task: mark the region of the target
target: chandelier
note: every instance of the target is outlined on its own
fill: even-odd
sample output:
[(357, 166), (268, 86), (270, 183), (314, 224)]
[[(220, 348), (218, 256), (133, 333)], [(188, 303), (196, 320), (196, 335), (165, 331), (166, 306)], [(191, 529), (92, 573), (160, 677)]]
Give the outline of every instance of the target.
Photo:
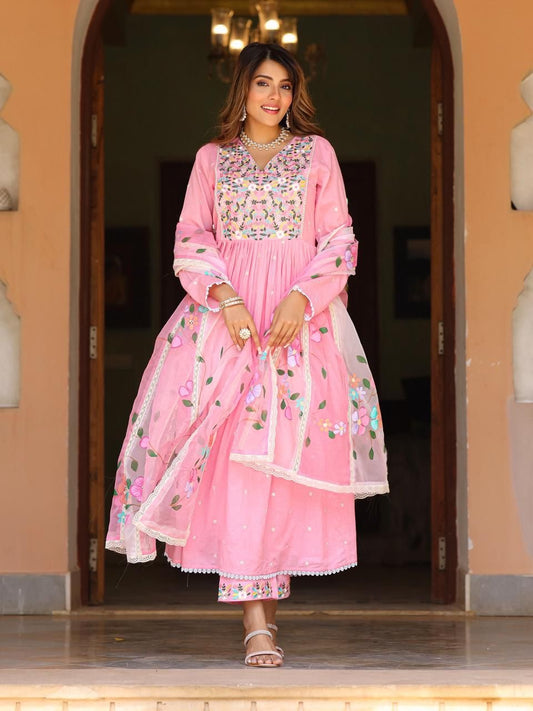
[[(297, 17), (278, 17), (278, 0), (261, 0), (254, 6), (257, 13), (257, 25), (252, 28), (252, 19), (247, 17), (234, 17), (234, 10), (225, 8), (211, 8), (211, 50), (208, 58), (210, 67), (209, 76), (216, 74), (217, 78), (226, 83), (230, 82), (238, 55), (245, 46), (252, 42), (262, 42), (279, 44), (295, 55), (298, 49)], [(309, 69), (306, 77), (308, 81), (316, 76), (325, 56), (322, 46), (318, 44), (310, 44), (305, 48), (304, 57)]]

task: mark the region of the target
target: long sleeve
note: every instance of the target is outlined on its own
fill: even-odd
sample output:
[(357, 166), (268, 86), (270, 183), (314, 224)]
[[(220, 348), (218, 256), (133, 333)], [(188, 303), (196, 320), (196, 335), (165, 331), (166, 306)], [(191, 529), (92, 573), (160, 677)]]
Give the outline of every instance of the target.
[(299, 291), (307, 297), (309, 303), (306, 307), (305, 319), (309, 320), (324, 309), (344, 289), (349, 275), (355, 274), (358, 241), (354, 238), (351, 218), (348, 213), (346, 195), (341, 171), (333, 148), (325, 139), (317, 138), (318, 143), (315, 148), (315, 157), (319, 163), (315, 202), (315, 212), (314, 219), (316, 232), (317, 252), (304, 271), (291, 287), (290, 291)]
[(176, 229), (173, 266), (175, 274), (179, 277), (183, 287), (195, 301), (212, 311), (219, 311), (218, 302), (208, 294), (210, 287), (216, 284), (226, 283), (231, 285), (227, 272), (227, 268), (217, 247), (214, 232), (215, 147), (209, 143), (198, 150), (189, 181), (181, 214)]

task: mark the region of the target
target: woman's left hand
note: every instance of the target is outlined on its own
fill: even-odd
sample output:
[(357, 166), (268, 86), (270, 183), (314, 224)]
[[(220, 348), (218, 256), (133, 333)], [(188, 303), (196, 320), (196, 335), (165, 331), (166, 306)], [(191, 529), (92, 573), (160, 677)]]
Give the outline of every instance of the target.
[(274, 349), (280, 347), (288, 346), (295, 339), (303, 325), (305, 309), (308, 301), (304, 295), (297, 291), (291, 291), (279, 304), (274, 313), (267, 348)]

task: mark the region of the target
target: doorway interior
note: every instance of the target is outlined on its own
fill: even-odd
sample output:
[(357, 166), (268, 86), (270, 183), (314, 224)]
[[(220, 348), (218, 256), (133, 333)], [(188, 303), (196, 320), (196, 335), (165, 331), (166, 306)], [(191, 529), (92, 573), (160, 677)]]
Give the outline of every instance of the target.
[[(321, 42), (328, 60), (310, 87), (320, 122), (337, 152), (343, 170), (351, 213), (360, 243), (358, 274), (350, 286), (349, 308), (364, 345), (380, 391), (390, 468), (391, 495), (357, 502), (359, 568), (330, 579), (305, 579), (305, 595), (295, 595), (295, 604), (317, 604), (321, 600), (343, 599), (342, 605), (416, 605), (454, 601), (454, 539), (455, 475), (453, 458), (444, 459), (443, 451), (455, 448), (454, 431), (443, 420), (444, 403), (449, 408), (454, 393), (442, 385), (448, 372), (438, 338), (447, 312), (446, 332), (452, 334), (453, 298), (446, 267), (451, 260), (451, 185), (448, 180), (453, 131), (442, 123), (443, 112), (451, 116), (451, 62), (447, 65), (435, 9), (428, 1), (427, 7), (411, 2), (408, 14), (301, 16), (299, 25), (301, 41)], [(100, 52), (92, 52), (90, 113), (91, 129), (87, 174), (89, 203), (85, 210), (91, 271), (83, 276), (87, 316), (99, 312), (101, 325), (105, 314), (105, 337), (98, 339), (97, 362), (84, 365), (88, 396), (82, 399), (90, 473), (81, 468), (80, 491), (88, 493), (89, 511), (80, 504), (80, 566), (84, 571), (85, 601), (122, 605), (174, 605), (202, 601), (216, 584), (216, 576), (188, 575), (171, 569), (164, 561), (151, 563), (149, 596), (146, 587), (146, 566), (127, 566), (121, 556), (103, 551), (103, 538), (114, 481), (115, 464), (133, 399), (157, 332), (181, 297), (179, 284), (171, 272), (173, 235), (195, 149), (209, 140), (228, 86), (208, 76), (206, 44), (209, 30), (208, 16), (134, 14), (132, 3), (104, 3), (98, 9)]]

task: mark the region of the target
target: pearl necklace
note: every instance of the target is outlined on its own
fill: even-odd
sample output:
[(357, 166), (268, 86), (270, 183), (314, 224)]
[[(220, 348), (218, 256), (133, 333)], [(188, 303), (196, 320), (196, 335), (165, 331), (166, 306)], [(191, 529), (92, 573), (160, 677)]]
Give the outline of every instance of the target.
[(259, 143), (253, 140), (248, 136), (242, 127), (240, 134), (240, 138), (244, 145), (256, 148), (260, 150), (268, 150), (277, 146), (285, 141), (290, 135), (290, 131), (283, 127), (278, 137), (272, 141), (267, 143)]

